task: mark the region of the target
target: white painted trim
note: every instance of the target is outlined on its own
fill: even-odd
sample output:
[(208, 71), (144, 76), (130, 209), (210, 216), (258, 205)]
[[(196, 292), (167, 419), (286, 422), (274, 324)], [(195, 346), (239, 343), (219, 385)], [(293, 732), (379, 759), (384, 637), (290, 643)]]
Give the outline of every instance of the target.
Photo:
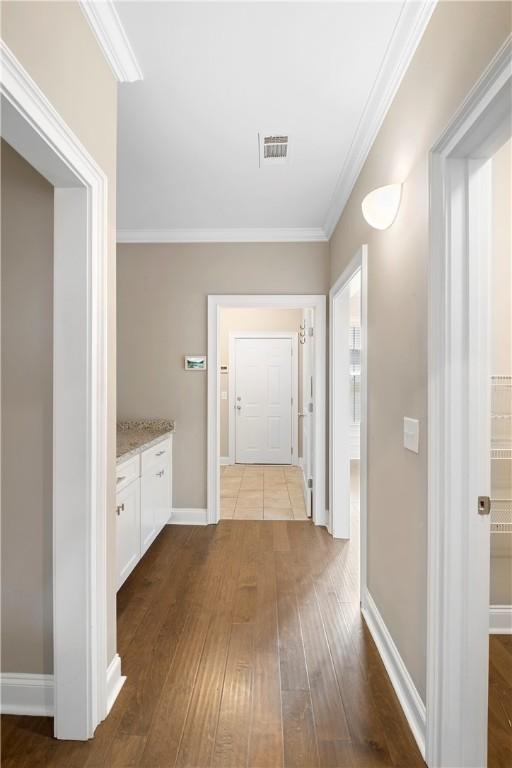
[(111, 711), (112, 707), (116, 700), (127, 678), (121, 674), (121, 659), (117, 652), (114, 656), (107, 669), (107, 714)]
[(207, 510), (202, 508), (174, 508), (172, 514), (172, 515), (167, 524), (170, 525), (208, 525), (208, 519)]
[(362, 613), (378, 650), (403, 711), (422, 756), (425, 757), (426, 709), (403, 660), (383, 619), (370, 593), (366, 591)]
[(327, 242), (328, 238), (324, 230), (320, 226), (310, 228), (246, 228), (202, 229), (118, 229), (117, 234), (117, 243), (209, 243), (286, 242)]
[[(304, 501), (307, 511), (307, 497), (309, 490), (307, 484), (307, 480), (305, 470), (304, 461), (304, 457), (299, 457), (298, 463), (301, 473), (302, 482), (302, 486)], [(326, 512), (326, 519), (328, 519), (328, 512)]]
[(428, 340), (429, 348), (428, 413), (427, 720), (427, 763), (437, 768), (482, 766), (487, 762), (487, 720), (490, 540), (489, 518), (477, 514), (477, 495), (490, 495), (489, 414), (488, 284), (491, 183), (489, 158), (510, 133), (512, 66), (512, 44), (510, 36), (469, 94), (430, 154), (430, 234)]
[(12, 673), (1, 673), (0, 677), (1, 699), (0, 714), (35, 716), (54, 716), (54, 686), (53, 675)]
[(405, 1), (382, 64), (366, 104), (350, 149), (342, 168), (328, 210), (323, 228), (329, 240), (330, 239), (381, 127), (435, 8), (437, 0), (420, 0), (412, 2)]
[(220, 446), (220, 362), (219, 341), (220, 311), (222, 307), (246, 307), (259, 308), (268, 307), (294, 309), (311, 308), (314, 312), (314, 390), (313, 394), (314, 414), (313, 453), (314, 457), (313, 476), (313, 503), (314, 508), (313, 521), (318, 525), (326, 525), (327, 517), (325, 513), (326, 389), (326, 297), (322, 295), (300, 295), (296, 294), (284, 295), (208, 295), (208, 422), (207, 443), (208, 523), (215, 523), (219, 521), (220, 507), (220, 464), (219, 460)]
[(119, 82), (131, 82), (142, 80), (143, 76), (139, 65), (114, 4), (113, 0), (79, 0), (80, 6), (114, 75)]
[[(21, 155), (55, 186), (54, 394), (54, 398), (53, 611), (55, 711), (54, 725), (56, 738), (89, 739), (106, 713), (107, 576), (106, 571), (107, 470), (107, 334), (107, 178), (4, 42), (0, 40), (0, 89), (2, 100), (2, 134)], [(58, 319), (64, 310), (68, 313), (64, 323)], [(75, 303), (68, 302), (73, 290)], [(77, 263), (82, 282), (77, 279)]]
[(491, 605), (489, 612), (489, 634), (512, 634), (512, 605)]
[(232, 461), (230, 456), (223, 456), (225, 457), (220, 457), (220, 464), (223, 465), (231, 465), (235, 462)]
[(292, 395), (293, 401), (291, 405), (292, 435), (292, 446), (291, 465), (298, 465), (298, 358), (298, 332), (283, 331), (283, 332), (229, 331), (228, 356), (229, 385), (228, 394), (228, 430), (229, 464), (236, 464), (236, 422), (233, 416), (235, 404), (235, 377), (230, 374), (236, 370), (236, 347), (235, 343), (237, 338), (286, 338), (292, 341), (292, 359), (291, 363), (292, 375)]

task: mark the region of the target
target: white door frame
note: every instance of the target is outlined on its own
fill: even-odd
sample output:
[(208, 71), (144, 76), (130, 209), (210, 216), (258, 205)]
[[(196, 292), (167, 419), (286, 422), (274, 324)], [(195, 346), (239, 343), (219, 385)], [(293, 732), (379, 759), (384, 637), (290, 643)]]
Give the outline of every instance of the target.
[(326, 381), (325, 371), (326, 361), (326, 297), (322, 295), (208, 295), (208, 407), (207, 470), (208, 474), (207, 507), (207, 523), (217, 523), (220, 516), (220, 341), (220, 313), (222, 308), (273, 308), (296, 309), (311, 308), (314, 313), (314, 331), (315, 335), (314, 356), (314, 388), (313, 401), (314, 413), (313, 470), (313, 521), (318, 525), (326, 525), (325, 489)]
[(365, 243), (359, 249), (331, 289), (329, 294), (330, 304), (330, 388), (329, 449), (330, 461), (329, 530), (335, 538), (350, 539), (350, 477), (336, 472), (334, 468), (350, 463), (349, 426), (346, 416), (348, 409), (348, 403), (341, 403), (338, 395), (343, 392), (340, 379), (345, 376), (345, 371), (340, 370), (342, 366), (342, 344), (348, 351), (348, 336), (340, 330), (340, 300), (343, 292), (357, 273), (361, 271), (361, 385), (360, 396), (361, 400), (360, 435), (360, 527), (361, 557), (360, 561), (361, 601), (366, 593), (366, 554), (367, 476), (367, 279), (368, 247)]
[(107, 627), (106, 529), (107, 503), (107, 366), (106, 343), (107, 296), (106, 281), (107, 243), (107, 178), (4, 42), (0, 40), (0, 90), (2, 102), (2, 137), (55, 187), (54, 210), (54, 332), (53, 461), (53, 557), (54, 733), (57, 738), (85, 740), (93, 736), (95, 728), (107, 714), (107, 666), (106, 649)]
[(491, 216), (491, 174), (488, 159), (510, 134), (512, 67), (512, 46), (510, 37), (473, 89), (431, 152), (430, 173), (431, 223), (429, 273), (428, 476), (428, 569), (427, 710), (426, 762), (433, 768), (481, 768), (487, 761), (489, 573), (489, 518), (477, 514), (477, 496), (490, 494), (489, 459), (490, 454), (488, 304)]
[(235, 371), (236, 361), (236, 339), (240, 338), (259, 339), (257, 338), (271, 339), (283, 338), (290, 339), (292, 343), (292, 397), (293, 401), (291, 405), (292, 431), (292, 465), (298, 465), (298, 332), (285, 331), (281, 332), (231, 331), (229, 335), (228, 370), (229, 379), (228, 400), (228, 448), (229, 464), (234, 464), (236, 460), (236, 420), (234, 416), (235, 402), (235, 377), (230, 374)]

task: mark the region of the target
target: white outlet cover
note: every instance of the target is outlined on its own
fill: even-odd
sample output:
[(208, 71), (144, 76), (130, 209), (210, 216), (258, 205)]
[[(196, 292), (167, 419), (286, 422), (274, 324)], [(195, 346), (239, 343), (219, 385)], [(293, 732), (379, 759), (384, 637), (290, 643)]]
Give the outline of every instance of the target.
[(416, 419), (404, 417), (403, 434), (403, 443), (405, 448), (415, 453), (419, 453), (419, 421)]
[(222, 400), (226, 400), (228, 399), (228, 395), (227, 391), (221, 391), (221, 398)]

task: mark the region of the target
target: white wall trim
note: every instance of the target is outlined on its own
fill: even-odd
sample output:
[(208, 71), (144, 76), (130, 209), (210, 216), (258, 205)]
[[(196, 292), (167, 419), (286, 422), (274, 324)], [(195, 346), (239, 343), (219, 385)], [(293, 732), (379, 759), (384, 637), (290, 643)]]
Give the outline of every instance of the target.
[(207, 525), (208, 521), (207, 510), (202, 508), (174, 508), (171, 517), (168, 522), (168, 525)]
[(366, 590), (362, 612), (390, 679), (401, 706), (422, 756), (425, 757), (426, 709), (403, 660), (383, 619), (370, 593)]
[(109, 713), (119, 694), (127, 678), (121, 674), (121, 657), (116, 653), (113, 658), (108, 667), (106, 676), (107, 680), (107, 714)]
[(320, 226), (310, 228), (240, 228), (196, 229), (118, 229), (117, 234), (117, 243), (230, 243), (265, 242), (271, 243), (286, 242), (327, 242), (328, 238), (324, 230)]
[(116, 78), (120, 82), (131, 82), (142, 80), (143, 76), (139, 65), (116, 9), (113, 0), (79, 0), (80, 6), (95, 36), (100, 47)]
[(222, 307), (279, 308), (294, 309), (311, 308), (314, 313), (314, 390), (313, 394), (314, 416), (313, 449), (314, 460), (313, 473), (313, 521), (318, 525), (326, 525), (325, 502), (325, 460), (326, 446), (325, 442), (326, 418), (326, 297), (322, 295), (277, 294), (249, 295), (208, 295), (208, 419), (207, 442), (207, 493), (208, 523), (218, 523), (220, 512), (220, 342), (219, 336), (220, 326), (220, 312)]
[[(324, 225), (325, 234), (330, 239), (357, 180), (374, 142), (433, 13), (437, 0), (418, 0), (418, 2), (405, 2), (379, 72), (364, 110), (350, 150), (341, 170), (329, 207)], [(386, 182), (401, 181), (401, 179), (393, 179)]]
[(512, 40), (510, 36), (473, 88), (430, 153), (430, 252), (428, 264), (428, 464), (427, 657), (427, 763), (437, 768), (485, 766), (487, 757), (490, 517), (477, 514), (477, 496), (490, 494), (490, 433), (488, 311), (488, 291), (491, 220), (491, 178), (489, 157), (511, 133), (512, 96)]
[(220, 460), (220, 464), (223, 465), (231, 465), (234, 463), (231, 458), (230, 456), (226, 456), (222, 457), (221, 455)]
[(53, 675), (12, 673), (2, 673), (0, 677), (1, 699), (1, 714), (36, 716), (54, 716), (54, 686)]
[(298, 332), (286, 331), (281, 332), (259, 331), (230, 331), (228, 342), (228, 364), (229, 378), (228, 401), (228, 447), (229, 451), (228, 464), (236, 464), (236, 420), (234, 416), (235, 398), (235, 377), (230, 374), (236, 370), (236, 338), (286, 338), (292, 341), (292, 395), (293, 401), (291, 405), (292, 435), (292, 446), (291, 465), (298, 465), (298, 369), (299, 365), (298, 350)]
[(55, 187), (54, 240), (54, 338), (53, 569), (53, 611), (55, 734), (57, 738), (88, 739), (106, 714), (107, 577), (106, 570), (107, 466), (107, 334), (107, 179), (105, 175), (4, 42), (0, 40), (0, 87), (2, 106), (2, 136)]
[(512, 605), (491, 605), (489, 612), (489, 634), (512, 634)]

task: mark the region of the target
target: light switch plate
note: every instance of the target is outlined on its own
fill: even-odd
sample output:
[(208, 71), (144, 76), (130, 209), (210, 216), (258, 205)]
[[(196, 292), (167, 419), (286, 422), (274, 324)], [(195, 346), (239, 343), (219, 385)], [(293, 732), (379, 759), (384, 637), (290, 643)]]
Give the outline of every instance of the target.
[(403, 443), (405, 448), (415, 453), (419, 453), (419, 421), (415, 419), (404, 417), (403, 434)]
[(221, 398), (222, 400), (226, 400), (228, 399), (228, 395), (227, 391), (225, 391), (221, 390)]

